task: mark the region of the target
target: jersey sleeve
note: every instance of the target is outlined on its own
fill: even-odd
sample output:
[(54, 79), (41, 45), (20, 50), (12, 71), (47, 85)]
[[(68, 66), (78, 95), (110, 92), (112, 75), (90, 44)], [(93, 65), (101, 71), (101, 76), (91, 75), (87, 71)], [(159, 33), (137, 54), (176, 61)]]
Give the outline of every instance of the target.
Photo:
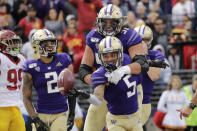
[(107, 77), (105, 76), (106, 70), (105, 72), (104, 68), (100, 67), (102, 68), (97, 69), (91, 76), (92, 89), (93, 88), (94, 88), (100, 85), (107, 83)]
[(127, 42), (127, 46), (128, 50), (131, 46), (138, 44), (142, 42), (142, 38), (140, 36), (135, 30), (131, 29), (130, 28), (127, 32), (125, 37), (129, 40)]
[(65, 67), (66, 69), (70, 64), (71, 66), (72, 62), (72, 61), (70, 57), (67, 53), (63, 53), (59, 54), (60, 56), (60, 61), (65, 64), (63, 64)]
[(30, 61), (26, 61), (23, 66), (23, 72), (24, 72), (28, 73), (33, 74), (33, 68), (37, 66), (37, 63), (36, 63), (31, 60)]
[(162, 53), (159, 51), (150, 50), (148, 51), (148, 55), (151, 61), (152, 60), (160, 60), (164, 61), (164, 57)]
[(86, 37), (86, 45), (88, 45), (93, 51), (94, 47), (93, 42), (91, 42), (91, 39), (96, 30), (97, 29), (94, 29), (90, 31)]

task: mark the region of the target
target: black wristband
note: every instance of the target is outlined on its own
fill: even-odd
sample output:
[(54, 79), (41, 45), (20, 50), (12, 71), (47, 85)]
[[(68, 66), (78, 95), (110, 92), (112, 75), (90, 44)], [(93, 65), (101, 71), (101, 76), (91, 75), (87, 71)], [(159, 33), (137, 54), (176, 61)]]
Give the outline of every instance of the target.
[(193, 111), (194, 109), (196, 106), (197, 105), (191, 102), (189, 105), (189, 106)]

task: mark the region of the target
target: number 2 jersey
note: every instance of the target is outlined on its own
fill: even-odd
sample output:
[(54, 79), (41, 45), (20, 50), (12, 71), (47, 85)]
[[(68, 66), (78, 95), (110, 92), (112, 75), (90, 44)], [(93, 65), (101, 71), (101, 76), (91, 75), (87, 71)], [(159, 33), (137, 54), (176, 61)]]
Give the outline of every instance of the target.
[[(124, 75), (122, 79), (119, 81), (117, 85), (110, 83), (109, 86), (107, 86), (105, 87), (104, 98), (107, 102), (107, 106), (110, 113), (114, 115), (126, 115), (135, 113), (138, 109), (137, 92), (137, 86), (139, 86), (141, 84), (142, 80), (142, 75)], [(105, 84), (99, 81), (92, 80), (97, 78), (104, 77), (106, 81), (105, 83), (107, 83), (107, 73), (108, 73), (102, 65), (101, 67), (97, 69), (98, 70), (94, 72), (91, 77), (92, 83), (93, 88), (97, 87), (98, 85)], [(125, 54), (124, 55), (124, 59), (122, 64), (123, 66), (131, 63), (131, 60), (129, 56)]]
[(3, 53), (0, 53), (0, 107), (7, 107), (14, 106), (18, 106), (22, 104), (21, 95), (21, 89), (20, 91), (22, 84), (22, 69), (24, 62), (25, 64), (25, 59), (23, 55), (19, 54), (17, 55), (18, 59), (16, 62), (8, 55)]
[(66, 68), (70, 65), (72, 64), (72, 62), (69, 56), (65, 53), (60, 53), (62, 54), (56, 54), (54, 57), (52, 62), (48, 64), (43, 63), (40, 59), (27, 61), (23, 68), (23, 71), (32, 75), (33, 83), (33, 85), (36, 90), (38, 96), (37, 97), (37, 101), (36, 110), (38, 113), (53, 114), (54, 114), (66, 111), (68, 110), (67, 99), (62, 95), (61, 94), (58, 89), (57, 84), (58, 77), (61, 71)]

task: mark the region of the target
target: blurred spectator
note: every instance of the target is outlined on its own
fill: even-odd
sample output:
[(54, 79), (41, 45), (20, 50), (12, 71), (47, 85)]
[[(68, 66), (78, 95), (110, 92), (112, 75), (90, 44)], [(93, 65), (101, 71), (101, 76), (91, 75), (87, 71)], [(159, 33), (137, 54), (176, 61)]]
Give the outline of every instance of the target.
[(160, 0), (160, 7), (162, 11), (164, 14), (164, 15), (168, 15), (171, 14), (172, 10), (172, 1), (174, 0)]
[(126, 16), (128, 11), (127, 4), (126, 6), (127, 3), (125, 1), (121, 0), (109, 0), (108, 4), (112, 4), (118, 6), (121, 10), (123, 16)]
[[(144, 7), (144, 9), (143, 9), (146, 15), (148, 14), (150, 10), (152, 5), (152, 1), (148, 0), (138, 0), (140, 1), (136, 4), (137, 8), (139, 6), (140, 7)], [(137, 10), (137, 9), (136, 8), (136, 10)]]
[(186, 128), (186, 124), (185, 119), (183, 119), (181, 120), (179, 116), (179, 112), (177, 112), (177, 109), (179, 109), (183, 108), (184, 105), (189, 105), (189, 100), (188, 100), (186, 95), (184, 91), (181, 90), (182, 84), (182, 82), (179, 76), (174, 75), (174, 76), (171, 77), (168, 87), (168, 90), (163, 92), (158, 103), (157, 109), (160, 111), (165, 112), (166, 114), (163, 120), (162, 125), (166, 130), (164, 131), (175, 131), (177, 130), (182, 131)]
[(197, 12), (196, 14), (197, 10), (197, 0), (194, 0), (195, 6), (195, 16), (193, 20), (192, 21), (192, 33), (197, 33)]
[[(166, 69), (161, 69), (160, 74), (160, 78), (156, 81), (159, 85), (160, 88), (166, 88), (168, 84), (168, 83), (170, 80), (172, 73), (171, 67), (170, 66), (168, 67), (164, 68)], [(159, 44), (159, 45), (154, 46), (153, 49), (154, 50), (160, 51), (163, 55), (165, 58), (165, 62), (169, 65), (170, 65), (168, 60), (166, 59), (165, 55), (165, 51), (163, 46)]]
[(162, 46), (164, 47), (165, 51), (168, 43), (168, 34), (165, 29), (164, 20), (160, 17), (159, 17), (155, 20), (154, 24), (153, 37), (152, 47), (158, 44), (162, 44)]
[(22, 27), (26, 37), (28, 38), (29, 32), (33, 29), (41, 29), (43, 27), (42, 20), (36, 17), (36, 12), (37, 14), (35, 6), (32, 4), (28, 4), (27, 11), (27, 16), (23, 18), (19, 21), (18, 25)]
[(135, 15), (133, 11), (128, 11), (127, 16), (127, 23), (129, 27), (130, 28), (134, 28), (136, 26), (137, 20)]
[(65, 8), (65, 1), (67, 0), (32, 0), (32, 1), (36, 6), (37, 12), (39, 12), (37, 15), (38, 17), (42, 19), (45, 18), (45, 17), (48, 13), (51, 8), (54, 8), (59, 14), (60, 9), (61, 10), (63, 11)]
[(53, 32), (55, 36), (60, 36), (58, 35), (62, 36), (63, 34), (63, 30), (65, 29), (65, 25), (63, 15), (63, 11), (60, 11), (59, 14), (59, 16), (56, 10), (52, 8), (49, 10), (49, 12), (47, 18), (44, 25), (45, 25), (46, 28)]
[(194, 2), (189, 0), (179, 0), (179, 2), (175, 4), (175, 5), (172, 9), (172, 23), (174, 26), (178, 25), (182, 25), (183, 17), (185, 15), (186, 15), (190, 18), (194, 18), (195, 11)]
[(35, 59), (34, 53), (35, 55), (36, 53), (37, 52), (33, 49), (31, 41), (32, 39), (32, 37), (36, 31), (36, 29), (32, 29), (30, 32), (28, 37), (28, 41), (25, 43), (24, 44), (22, 48), (22, 54), (27, 58), (25, 59), (30, 60)]
[(19, 20), (26, 16), (27, 14), (27, 7), (29, 3), (30, 5), (31, 1), (32, 0), (15, 0), (14, 3), (12, 14), (16, 22), (17, 25), (19, 21)]
[[(191, 85), (187, 85), (183, 87), (183, 89), (185, 92), (189, 101), (191, 101), (193, 96), (194, 96), (195, 93), (197, 88), (197, 75), (193, 75), (192, 82), (192, 84)], [(189, 131), (194, 130), (192, 131), (197, 131), (197, 116), (196, 118), (197, 114), (197, 108), (195, 108), (192, 113), (188, 118), (186, 118), (187, 129), (184, 131)]]
[(148, 20), (147, 18), (146, 24), (153, 30), (154, 30), (154, 24), (156, 20), (159, 16), (159, 14), (155, 12), (150, 12), (147, 16)]
[(148, 20), (147, 19), (145, 12), (146, 9), (144, 5), (139, 4), (138, 6), (137, 4), (136, 11), (136, 16), (138, 19), (142, 19), (144, 21)]
[(183, 49), (183, 55), (184, 65), (184, 69), (195, 69), (193, 70), (197, 69), (197, 46), (184, 46)]
[(85, 36), (94, 26), (94, 24), (96, 20), (97, 12), (103, 7), (102, 2), (101, 0), (70, 0), (71, 3), (75, 6), (76, 6), (78, 13), (78, 28), (80, 32), (84, 33)]
[(189, 17), (185, 15), (184, 17), (183, 15), (183, 19), (182, 24), (183, 28), (187, 31), (187, 34), (191, 34), (190, 33), (192, 27), (192, 23)]
[(6, 22), (6, 26), (11, 27), (9, 28), (13, 28), (15, 23), (13, 18), (11, 14), (10, 16), (10, 8), (9, 4), (4, 3), (0, 3), (0, 16), (3, 16)]
[(8, 27), (6, 19), (5, 20), (4, 16), (0, 16), (0, 30), (4, 29), (8, 29)]
[(173, 30), (172, 28), (171, 35), (169, 38), (170, 38), (170, 43), (181, 42), (186, 42), (188, 40), (188, 36), (187, 32), (183, 27), (179, 26), (175, 27)]
[(179, 56), (177, 47), (170, 45), (169, 45), (168, 49), (169, 53), (168, 58), (169, 63), (172, 70), (179, 70), (180, 68), (180, 54)]
[(67, 26), (67, 31), (65, 37), (66, 38), (63, 38), (65, 45), (65, 47), (67, 47), (69, 51), (69, 52), (73, 52), (69, 54), (73, 54), (73, 63), (74, 73), (78, 73), (79, 68), (81, 61), (84, 51), (85, 41), (83, 35), (84, 34), (78, 33), (77, 26), (78, 25), (71, 24)]
[(13, 30), (19, 37), (20, 35), (20, 37), (22, 40), (23, 45), (28, 39), (26, 37), (22, 28), (23, 27), (17, 26), (15, 26)]
[(67, 26), (68, 25), (73, 24), (77, 24), (77, 19), (74, 14), (69, 14), (68, 16), (67, 14), (66, 21)]

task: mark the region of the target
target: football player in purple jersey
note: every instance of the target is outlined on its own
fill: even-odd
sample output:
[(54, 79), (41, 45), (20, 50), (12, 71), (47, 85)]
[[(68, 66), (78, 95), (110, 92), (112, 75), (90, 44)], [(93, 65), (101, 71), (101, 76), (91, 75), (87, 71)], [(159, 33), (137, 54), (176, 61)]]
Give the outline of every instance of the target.
[[(154, 86), (156, 80), (159, 79), (160, 75), (160, 68), (152, 67), (150, 67), (148, 72), (143, 74), (142, 87), (143, 91), (142, 90), (140, 91), (139, 89), (139, 96), (138, 95), (139, 104), (143, 103), (142, 104), (142, 108), (140, 109), (142, 124), (143, 125), (146, 123), (149, 118), (151, 112), (151, 108), (150, 97), (153, 90)], [(134, 28), (134, 29), (142, 38), (142, 40), (143, 44), (147, 45), (147, 48), (150, 49), (152, 40), (153, 40), (153, 35), (152, 31), (148, 26), (142, 25)], [(163, 61), (164, 61), (164, 57), (159, 51), (147, 50), (147, 56), (146, 56), (149, 63), (149, 60), (153, 60), (156, 62), (158, 61), (156, 60)], [(143, 97), (143, 99), (139, 97), (144, 96)], [(143, 95), (141, 95), (142, 93), (143, 92)]]
[[(42, 29), (36, 31), (32, 38), (32, 41), (38, 51), (39, 51), (40, 57), (39, 59), (27, 61), (23, 68), (23, 95), (24, 99), (23, 100), (27, 111), (32, 119), (33, 123), (34, 123), (33, 130), (42, 131), (62, 131), (71, 130), (74, 120), (74, 111), (76, 99), (74, 98), (68, 97), (68, 104), (66, 97), (61, 94), (57, 86), (58, 75), (59, 75), (61, 71), (67, 68), (72, 71), (73, 69), (72, 62), (69, 56), (65, 53), (60, 54), (56, 54), (57, 50), (57, 41), (53, 33), (46, 29)], [(37, 103), (35, 109), (34, 109), (31, 98), (32, 94), (32, 88), (34, 87), (37, 93)], [(68, 121), (68, 126), (66, 125)]]
[[(105, 99), (107, 102), (107, 107), (108, 111), (106, 117), (107, 126), (109, 131), (143, 131), (139, 113), (138, 109), (137, 92), (137, 88), (141, 86), (142, 78), (142, 74), (136, 75), (131, 75), (125, 74), (117, 84), (112, 83), (109, 81), (109, 77), (110, 73), (119, 68), (126, 65), (131, 63), (132, 61), (129, 55), (123, 54), (123, 50), (122, 45), (119, 39), (112, 36), (108, 36), (100, 42), (99, 47), (98, 54), (101, 61), (101, 65), (91, 76), (91, 82), (94, 89), (94, 93), (89, 95), (89, 94), (79, 91), (75, 90), (70, 92), (70, 94), (75, 94), (76, 96), (80, 96), (87, 99), (92, 104), (96, 106), (101, 106), (103, 100)], [(99, 123), (101, 121), (96, 121)], [(94, 128), (97, 129), (97, 127)]]
[[(130, 64), (123, 66), (112, 72), (113, 73), (109, 75), (109, 82), (117, 84), (124, 74), (138, 74), (147, 72), (149, 70), (149, 66), (145, 56), (147, 48), (147, 46), (146, 45), (141, 43), (142, 39), (138, 33), (132, 29), (128, 28), (123, 28), (123, 23), (125, 18), (122, 14), (120, 8), (114, 5), (110, 4), (102, 8), (98, 14), (97, 21), (97, 28), (90, 31), (86, 38), (86, 46), (85, 50), (80, 67), (79, 71), (79, 75), (82, 81), (83, 81), (88, 84), (91, 84), (90, 78), (93, 71), (93, 67), (98, 68), (100, 67), (101, 63), (101, 61), (98, 56), (98, 47), (101, 40), (107, 36), (114, 36), (118, 38), (121, 42), (123, 47), (123, 52), (127, 54), (129, 54), (130, 57), (135, 60), (132, 64)], [(86, 131), (101, 131), (105, 125), (105, 119), (107, 111), (106, 103), (104, 102), (103, 101), (102, 106), (96, 107), (94, 105), (90, 105), (86, 119), (84, 129)]]
[[(93, 71), (92, 70), (93, 67), (97, 68), (101, 66), (101, 62), (98, 56), (98, 46), (101, 40), (107, 36), (116, 36), (121, 42), (123, 47), (123, 51), (128, 54), (129, 54), (132, 59), (135, 55), (137, 55), (136, 61), (139, 61), (137, 62), (131, 63), (133, 64), (123, 66), (114, 72), (114, 75), (111, 75), (111, 82), (116, 83), (119, 81), (124, 74), (139, 74), (139, 73), (148, 71), (149, 67), (146, 60), (145, 55), (146, 46), (144, 46), (141, 42), (142, 40), (140, 36), (137, 32), (132, 29), (128, 28), (123, 28), (124, 17), (122, 15), (121, 11), (117, 6), (110, 4), (101, 9), (98, 15), (97, 19), (97, 23), (98, 27), (97, 28), (90, 31), (86, 38), (86, 46), (85, 50), (80, 67), (79, 71), (79, 75), (82, 81), (83, 80), (86, 84), (91, 84), (90, 78)], [(106, 124), (105, 121), (107, 110), (106, 103), (104, 102), (103, 101), (102, 106), (96, 107), (95, 106), (91, 104), (88, 110), (88, 112), (85, 123), (84, 130), (85, 131), (101, 131)]]

